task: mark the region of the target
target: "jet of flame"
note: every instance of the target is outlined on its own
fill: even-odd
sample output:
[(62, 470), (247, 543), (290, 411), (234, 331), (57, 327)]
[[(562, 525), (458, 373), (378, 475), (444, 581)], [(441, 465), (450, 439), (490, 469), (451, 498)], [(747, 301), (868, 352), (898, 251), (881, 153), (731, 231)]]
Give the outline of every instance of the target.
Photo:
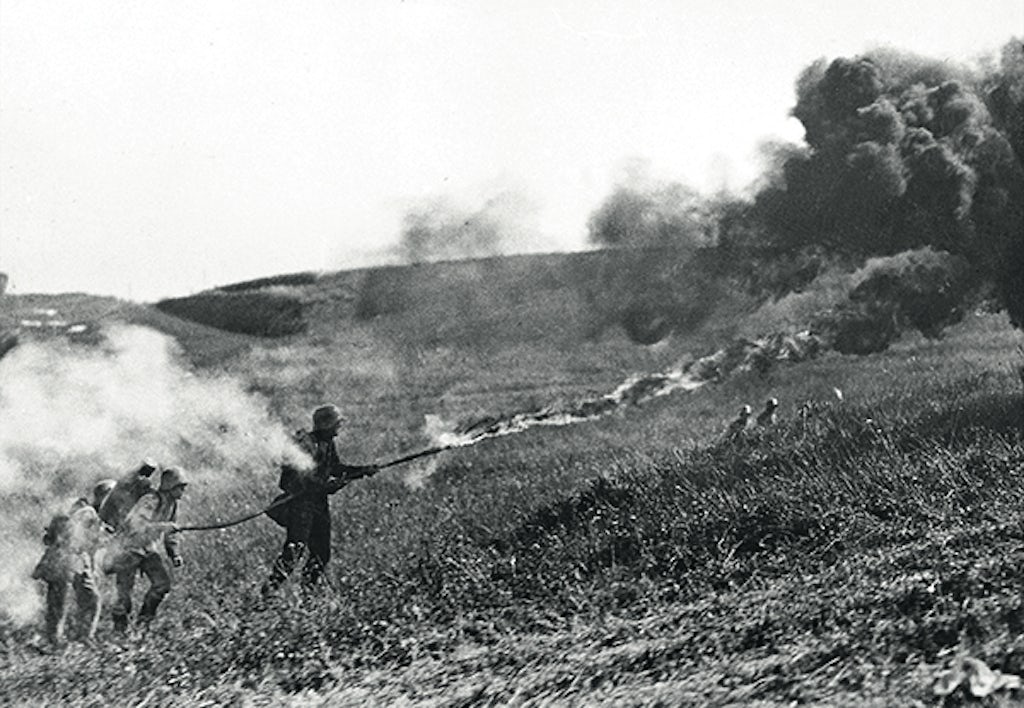
[[(594, 420), (627, 406), (634, 405), (679, 391), (693, 391), (711, 382), (720, 382), (732, 374), (752, 370), (765, 371), (780, 362), (796, 363), (816, 356), (825, 345), (819, 337), (808, 331), (802, 331), (795, 334), (775, 334), (756, 339), (740, 339), (714, 353), (664, 372), (630, 376), (611, 392), (600, 397), (582, 401), (563, 409), (550, 408), (518, 413), (502, 418), (486, 418), (461, 431), (437, 415), (429, 414), (425, 417), (424, 433), (435, 446), (391, 463), (387, 466), (451, 449), (471, 446), (483, 440), (520, 433), (535, 427), (546, 426), (558, 427)], [(412, 487), (419, 488), (435, 468), (418, 469), (406, 482)]]

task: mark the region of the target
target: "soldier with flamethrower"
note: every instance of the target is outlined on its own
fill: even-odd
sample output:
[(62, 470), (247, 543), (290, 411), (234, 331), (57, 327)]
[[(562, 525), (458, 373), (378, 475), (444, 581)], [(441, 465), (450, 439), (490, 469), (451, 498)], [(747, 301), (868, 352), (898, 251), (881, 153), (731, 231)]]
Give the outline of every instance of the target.
[(299, 431), (296, 436), (297, 443), (313, 458), (315, 466), (312, 470), (303, 471), (287, 465), (282, 468), (279, 486), (290, 501), (275, 508), (271, 517), (286, 529), (286, 539), (281, 552), (273, 565), (270, 575), (261, 588), (261, 596), (266, 599), (288, 578), (302, 559), (306, 558), (302, 571), (302, 584), (307, 587), (315, 585), (321, 578), (330, 559), (331, 520), (328, 497), (338, 491), (351, 481), (376, 474), (381, 468), (375, 465), (355, 466), (341, 462), (336, 443), (336, 438), (343, 420), (341, 413), (337, 406), (328, 404), (319, 407), (313, 413), (313, 430)]

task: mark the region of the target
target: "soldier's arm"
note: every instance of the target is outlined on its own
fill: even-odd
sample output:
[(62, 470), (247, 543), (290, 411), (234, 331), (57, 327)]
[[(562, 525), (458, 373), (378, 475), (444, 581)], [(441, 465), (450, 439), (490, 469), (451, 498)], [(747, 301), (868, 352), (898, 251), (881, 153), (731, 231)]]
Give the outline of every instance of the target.
[(332, 473), (327, 483), (327, 490), (329, 494), (333, 494), (339, 490), (349, 482), (366, 477), (371, 476), (379, 471), (379, 467), (372, 465), (356, 466), (343, 463), (338, 463), (332, 469)]
[(155, 495), (146, 495), (140, 499), (128, 514), (124, 526), (126, 534), (144, 545), (156, 539), (160, 533), (171, 531), (174, 527), (174, 523), (154, 521), (159, 502)]
[(375, 465), (349, 465), (342, 462), (339, 466), (341, 474), (337, 475), (348, 481), (349, 481), (371, 476), (379, 471), (379, 467)]
[(171, 530), (165, 534), (164, 541), (165, 550), (168, 557), (178, 565), (181, 557), (179, 549), (179, 541), (180, 543), (179, 533), (175, 530)]

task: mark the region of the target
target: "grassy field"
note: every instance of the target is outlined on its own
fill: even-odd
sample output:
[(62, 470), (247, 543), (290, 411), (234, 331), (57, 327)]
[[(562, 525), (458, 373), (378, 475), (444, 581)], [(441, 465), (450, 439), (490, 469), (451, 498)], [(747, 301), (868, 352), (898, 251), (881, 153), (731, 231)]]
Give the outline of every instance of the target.
[[(264, 517), (240, 527), (185, 537), (186, 564), (149, 635), (114, 638), (106, 615), (96, 644), (44, 655), (35, 648), (36, 627), (0, 620), (0, 701), (17, 704), (454, 705), (542, 704), (695, 705), (956, 705), (970, 700), (960, 691), (943, 701), (931, 692), (936, 675), (960, 656), (972, 656), (1005, 673), (1024, 674), (1024, 409), (1019, 373), (1021, 337), (1002, 316), (977, 314), (935, 341), (909, 335), (886, 352), (856, 358), (828, 353), (808, 362), (743, 373), (688, 393), (676, 393), (585, 423), (491, 439), (350, 485), (333, 498), (334, 549), (329, 588), (310, 597), (288, 586), (278, 601), (261, 607), (256, 591), (281, 543), (281, 530)], [(165, 331), (180, 342), (182, 363), (199, 378), (232, 375), (288, 430), (304, 425), (312, 405), (336, 400), (349, 419), (341, 444), (352, 461), (384, 461), (428, 445), (423, 420), (429, 414), (457, 423), (600, 396), (634, 373), (658, 371), (711, 352), (758, 320), (729, 315), (655, 347), (635, 346), (614, 327), (595, 330), (576, 282), (553, 265), (521, 287), (528, 261), (468, 264), (406, 276), (436, 284), (428, 297), (387, 299), (390, 271), (298, 278), (269, 284), (304, 304), (304, 330), (272, 339), (226, 333), (141, 306), (125, 306), (112, 318)], [(227, 518), (265, 503), (274, 495), (275, 472), (271, 469), (233, 484), (194, 484), (181, 507), (184, 523)], [(779, 424), (729, 443), (720, 434), (742, 404), (758, 406), (771, 395), (782, 401)], [(13, 323), (26, 306), (73, 311), (87, 302), (62, 298), (0, 300), (0, 313)], [(1019, 690), (984, 699), (992, 705), (1023, 700)], [(92, 302), (82, 318), (108, 312)]]

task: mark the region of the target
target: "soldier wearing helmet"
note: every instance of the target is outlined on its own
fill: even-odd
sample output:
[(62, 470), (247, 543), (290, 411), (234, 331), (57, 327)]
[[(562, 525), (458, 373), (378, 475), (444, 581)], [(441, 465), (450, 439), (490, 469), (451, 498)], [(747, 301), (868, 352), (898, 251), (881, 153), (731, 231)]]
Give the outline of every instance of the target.
[(265, 598), (287, 580), (304, 555), (306, 560), (302, 570), (302, 581), (305, 586), (313, 586), (319, 581), (330, 559), (331, 522), (328, 497), (353, 480), (375, 474), (379, 468), (375, 466), (354, 466), (341, 462), (335, 439), (344, 420), (339, 408), (332, 404), (319, 406), (312, 414), (313, 429), (309, 431), (300, 431), (295, 435), (297, 444), (310, 455), (314, 464), (313, 469), (301, 470), (286, 465), (282, 469), (279, 486), (285, 493), (295, 498), (284, 507), (279, 521), (286, 529), (286, 537), (283, 549), (274, 563), (269, 577), (260, 590)]
[(115, 630), (123, 632), (127, 630), (132, 607), (132, 593), (137, 572), (145, 575), (150, 584), (144, 596), (137, 620), (141, 624), (148, 624), (155, 616), (158, 607), (171, 588), (171, 577), (161, 552), (165, 553), (174, 567), (180, 567), (183, 563), (179, 550), (177, 528), (175, 523), (179, 501), (185, 493), (188, 482), (184, 473), (178, 468), (167, 468), (162, 472), (158, 489), (149, 491), (141, 496), (124, 519), (117, 541), (117, 549), (106, 568), (107, 572), (116, 574), (117, 598), (112, 610)]
[(79, 637), (88, 640), (94, 636), (101, 608), (100, 596), (95, 583), (96, 556), (109, 537), (98, 515), (97, 510), (116, 483), (112, 480), (102, 480), (94, 486), (91, 500), (81, 497), (73, 503), (68, 513), (55, 516), (45, 531), (43, 541), (47, 548), (33, 572), (33, 578), (45, 581), (47, 586), (46, 598), (45, 629), (47, 639), (55, 646), (63, 645), (68, 614), (68, 593), (73, 590), (77, 610), (74, 620)]
[(752, 413), (752, 409), (750, 405), (745, 405), (741, 408), (737, 417), (729, 425), (726, 431), (726, 438), (734, 441), (739, 439), (747, 428), (747, 425)]
[(767, 400), (763, 411), (756, 417), (756, 422), (759, 427), (766, 427), (775, 425), (777, 418), (777, 410), (780, 406), (777, 398), (772, 397)]

